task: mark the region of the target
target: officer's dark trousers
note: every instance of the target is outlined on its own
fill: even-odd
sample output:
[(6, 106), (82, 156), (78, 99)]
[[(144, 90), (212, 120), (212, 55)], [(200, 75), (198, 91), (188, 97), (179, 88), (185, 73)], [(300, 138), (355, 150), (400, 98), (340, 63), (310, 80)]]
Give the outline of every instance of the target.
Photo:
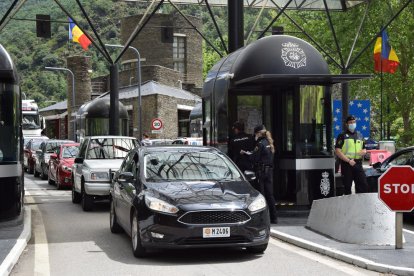
[(356, 160), (356, 164), (353, 166), (345, 162), (341, 162), (341, 173), (343, 176), (344, 193), (347, 195), (352, 193), (351, 192), (352, 183), (354, 180), (355, 184), (355, 189), (356, 193), (363, 193), (368, 192), (368, 186), (365, 174), (362, 165), (362, 160)]
[(275, 205), (275, 201), (273, 193), (273, 168), (267, 167), (259, 174), (258, 185), (258, 190), (265, 198), (269, 208), (270, 218), (271, 221), (276, 221), (277, 219), (276, 209)]

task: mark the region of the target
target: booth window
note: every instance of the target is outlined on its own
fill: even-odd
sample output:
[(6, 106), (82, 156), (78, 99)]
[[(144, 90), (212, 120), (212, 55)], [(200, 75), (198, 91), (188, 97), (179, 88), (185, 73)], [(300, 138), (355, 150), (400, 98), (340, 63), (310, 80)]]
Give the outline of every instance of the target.
[(293, 90), (291, 91), (286, 91), (286, 93), (282, 94), (282, 107), (283, 111), (282, 113), (283, 119), (282, 128), (283, 126), (282, 135), (282, 150), (288, 152), (294, 151), (293, 150), (293, 143), (294, 145), (293, 136), (294, 131), (293, 116), (294, 116), (293, 109), (293, 98), (294, 100), (293, 94)]
[(301, 86), (300, 91), (300, 134), (299, 145), (302, 156), (317, 155), (324, 155), (324, 141), (326, 141), (326, 127), (324, 115), (324, 86)]
[(186, 54), (186, 39), (185, 35), (178, 34), (174, 34), (173, 47), (173, 56), (174, 70), (175, 70), (183, 74), (186, 74), (185, 58)]

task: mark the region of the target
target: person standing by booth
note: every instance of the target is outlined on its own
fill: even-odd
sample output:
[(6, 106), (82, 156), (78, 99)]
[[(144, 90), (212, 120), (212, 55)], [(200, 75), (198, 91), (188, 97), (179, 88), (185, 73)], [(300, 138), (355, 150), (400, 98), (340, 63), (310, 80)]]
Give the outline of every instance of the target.
[(272, 224), (277, 224), (277, 216), (273, 191), (273, 164), (275, 148), (273, 142), (272, 136), (270, 132), (266, 130), (265, 125), (259, 125), (254, 128), (255, 135), (256, 145), (253, 152), (241, 151), (241, 154), (245, 154), (249, 156), (249, 158), (253, 164), (254, 168), (258, 181), (258, 190), (265, 198), (269, 208), (270, 220)]
[(241, 121), (237, 121), (233, 124), (232, 129), (234, 136), (230, 140), (229, 144), (228, 155), (233, 161), (240, 169), (243, 173), (247, 170), (253, 170), (252, 164), (247, 155), (241, 154), (241, 150), (248, 152), (252, 151), (254, 147), (254, 140), (252, 135), (246, 134), (244, 129), (244, 125)]
[(355, 181), (355, 189), (356, 193), (363, 193), (367, 192), (368, 186), (362, 163), (363, 157), (366, 153), (364, 141), (362, 134), (356, 130), (356, 118), (350, 114), (345, 121), (346, 131), (338, 135), (335, 147), (335, 153), (341, 161), (341, 173), (343, 176), (344, 191), (346, 195), (351, 194), (352, 181)]

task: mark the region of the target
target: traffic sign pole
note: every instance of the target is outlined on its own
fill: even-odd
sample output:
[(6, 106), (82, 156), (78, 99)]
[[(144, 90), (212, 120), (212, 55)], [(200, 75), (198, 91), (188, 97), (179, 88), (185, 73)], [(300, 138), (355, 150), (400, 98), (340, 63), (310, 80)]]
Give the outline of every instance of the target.
[(402, 249), (403, 247), (403, 213), (401, 212), (396, 212), (395, 214), (396, 219), (395, 223), (395, 249)]

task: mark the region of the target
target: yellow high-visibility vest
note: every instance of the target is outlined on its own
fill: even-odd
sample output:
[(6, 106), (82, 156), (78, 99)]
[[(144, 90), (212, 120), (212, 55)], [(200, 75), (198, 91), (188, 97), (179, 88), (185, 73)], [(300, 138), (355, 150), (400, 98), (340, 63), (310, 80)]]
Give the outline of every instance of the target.
[(341, 150), (344, 155), (350, 159), (362, 159), (362, 156), (358, 154), (363, 148), (363, 142), (362, 137), (360, 138), (358, 134), (358, 139), (354, 139), (353, 137), (344, 137), (344, 143)]

